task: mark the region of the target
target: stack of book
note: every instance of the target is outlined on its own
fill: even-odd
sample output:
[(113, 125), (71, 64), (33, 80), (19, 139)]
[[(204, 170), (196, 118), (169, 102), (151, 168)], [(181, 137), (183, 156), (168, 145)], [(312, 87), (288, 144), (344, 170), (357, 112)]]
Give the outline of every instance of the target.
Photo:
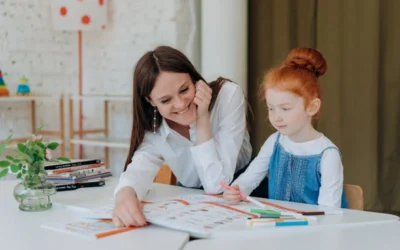
[(112, 176), (111, 170), (105, 167), (104, 163), (97, 159), (89, 159), (87, 160), (76, 160), (69, 162), (56, 163), (46, 164), (44, 168), (47, 171), (48, 177), (47, 176), (48, 181), (54, 183), (56, 187), (57, 191), (61, 191), (74, 190), (83, 187), (91, 187), (102, 186), (106, 184), (104, 178)]

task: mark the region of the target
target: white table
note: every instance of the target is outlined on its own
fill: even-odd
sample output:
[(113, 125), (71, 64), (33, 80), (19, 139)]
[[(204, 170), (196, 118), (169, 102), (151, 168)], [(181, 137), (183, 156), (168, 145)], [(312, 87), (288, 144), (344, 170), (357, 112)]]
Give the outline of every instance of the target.
[[(90, 208), (110, 201), (116, 182), (112, 181), (103, 187), (80, 189), (73, 191), (60, 192), (52, 196), (53, 204), (53, 208), (47, 211), (39, 212), (24, 212), (19, 210), (18, 204), (13, 197), (13, 189), (17, 182), (15, 181), (0, 181), (0, 248), (18, 250), (34, 249), (38, 248), (44, 250), (50, 249), (65, 250), (77, 249), (94, 250), (100, 250), (104, 249), (111, 250), (127, 249), (180, 250), (188, 241), (190, 236), (186, 233), (170, 230), (151, 225), (147, 227), (133, 230), (96, 240), (88, 239), (41, 228), (41, 224), (79, 218), (73, 207), (78, 206)], [(166, 195), (172, 191), (167, 188), (161, 189), (155, 184), (156, 189), (150, 192), (149, 196), (161, 196)], [(190, 192), (190, 190), (183, 190), (177, 188), (176, 194)], [(69, 204), (73, 206), (66, 206), (58, 203)]]
[[(98, 250), (105, 249), (148, 249), (177, 250), (182, 248), (189, 241), (189, 234), (162, 228), (152, 225), (97, 240), (89, 240), (41, 228), (40, 226), (46, 222), (57, 222), (61, 220), (68, 220), (76, 218), (79, 214), (74, 209), (78, 207), (91, 208), (111, 203), (116, 182), (115, 178), (110, 180), (104, 187), (84, 188), (73, 191), (60, 192), (51, 198), (55, 205), (51, 210), (42, 212), (23, 212), (18, 209), (18, 205), (12, 195), (12, 191), (17, 181), (0, 181), (0, 243), (2, 248), (15, 250), (26, 249), (39, 245), (43, 249), (69, 250), (75, 248), (89, 250), (94, 249)], [(326, 230), (340, 230), (350, 228), (347, 230), (356, 230), (360, 227), (397, 223), (399, 218), (393, 215), (349, 210), (345, 210), (342, 215), (321, 216), (317, 226), (282, 228), (270, 228), (258, 230), (240, 230), (217, 234), (218, 237), (232, 239), (241, 239), (263, 237), (267, 235), (273, 236), (298, 234), (310, 232), (317, 232), (322, 234)], [(187, 194), (198, 194), (204, 191), (184, 188), (170, 185), (154, 184), (148, 194), (146, 200), (166, 199), (170, 197)], [(274, 203), (302, 210), (316, 210), (316, 206), (311, 205), (278, 201), (273, 201)]]
[(321, 229), (315, 228), (311, 230), (298, 230), (284, 233), (282, 230), (275, 230), (267, 232), (262, 236), (250, 239), (242, 239), (238, 238), (229, 240), (224, 239), (196, 240), (188, 243), (183, 250), (217, 250), (222, 249), (237, 250), (250, 249), (255, 250), (262, 249), (285, 250), (377, 250), (391, 250), (400, 249), (400, 222), (375, 225), (366, 225), (355, 227), (336, 227)]
[[(368, 225), (373, 226), (386, 224), (399, 223), (399, 217), (389, 214), (371, 212), (346, 209), (342, 209), (344, 214), (336, 215), (331, 215), (317, 216), (317, 224), (307, 226), (275, 228), (276, 227), (261, 228), (253, 229), (245, 228), (241, 230), (218, 232), (213, 234), (212, 238), (222, 238), (233, 239), (242, 238), (240, 239), (262, 237), (267, 234), (278, 232), (281, 233), (285, 233), (289, 232), (292, 233), (317, 230), (319, 231), (334, 228), (356, 228), (366, 226)], [(305, 211), (325, 210), (323, 207), (306, 204), (272, 200), (265, 200), (276, 204), (295, 209)]]

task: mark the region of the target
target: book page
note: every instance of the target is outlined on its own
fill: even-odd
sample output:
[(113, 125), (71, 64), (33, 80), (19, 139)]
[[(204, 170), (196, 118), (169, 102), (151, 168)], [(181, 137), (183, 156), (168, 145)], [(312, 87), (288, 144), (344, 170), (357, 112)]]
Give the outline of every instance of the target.
[[(173, 210), (177, 209), (182, 208), (188, 205), (196, 204), (200, 202), (214, 201), (217, 202), (223, 202), (223, 199), (209, 195), (199, 194), (194, 195), (188, 195), (178, 196), (164, 201), (160, 201), (154, 202), (143, 201), (144, 205), (143, 212), (146, 218), (162, 213), (169, 210)], [(103, 206), (92, 209), (84, 215), (84, 217), (102, 219), (111, 219), (112, 215), (115, 205), (113, 204)]]
[(233, 227), (238, 224), (243, 225), (245, 221), (249, 217), (256, 217), (255, 215), (215, 202), (202, 202), (179, 209), (171, 210), (165, 212), (148, 218), (148, 221), (154, 224), (184, 231), (190, 232), (192, 236), (206, 237), (213, 232)]
[(79, 220), (63, 224), (61, 223), (48, 224), (44, 224), (40, 227), (61, 232), (74, 235), (83, 237), (96, 239), (127, 231), (135, 229), (137, 227), (127, 227), (119, 228), (115, 227), (112, 221), (110, 220), (87, 219)]

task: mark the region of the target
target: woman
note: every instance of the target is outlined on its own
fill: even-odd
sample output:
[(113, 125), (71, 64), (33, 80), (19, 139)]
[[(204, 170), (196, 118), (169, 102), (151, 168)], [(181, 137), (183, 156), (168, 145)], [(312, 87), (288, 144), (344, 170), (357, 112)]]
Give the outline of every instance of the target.
[(246, 116), (245, 112), (246, 104), (241, 88), (236, 84), (224, 78), (219, 78), (208, 85), (184, 54), (177, 50), (166, 46), (162, 46), (144, 54), (137, 64), (134, 73), (133, 102), (133, 123), (130, 149), (125, 165), (125, 169), (115, 190), (116, 204), (113, 215), (113, 221), (116, 226), (140, 226), (146, 224), (139, 202), (144, 198), (163, 162), (168, 164), (181, 186), (194, 188), (202, 188), (208, 193), (221, 193), (223, 189), (219, 182), (232, 183), (235, 173), (241, 170), (249, 163), (252, 151), (246, 126)]

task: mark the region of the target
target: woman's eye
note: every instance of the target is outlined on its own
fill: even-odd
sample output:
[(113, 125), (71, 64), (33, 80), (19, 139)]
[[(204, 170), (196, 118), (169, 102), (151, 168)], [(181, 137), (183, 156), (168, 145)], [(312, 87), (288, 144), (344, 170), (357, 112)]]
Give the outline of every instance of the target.
[(291, 109), (289, 108), (283, 108), (284, 111), (289, 111)]
[(169, 99), (165, 99), (167, 100), (162, 100), (161, 103), (165, 104), (169, 102)]
[(188, 91), (188, 88), (186, 88), (182, 90), (181, 89), (180, 93), (184, 93)]

